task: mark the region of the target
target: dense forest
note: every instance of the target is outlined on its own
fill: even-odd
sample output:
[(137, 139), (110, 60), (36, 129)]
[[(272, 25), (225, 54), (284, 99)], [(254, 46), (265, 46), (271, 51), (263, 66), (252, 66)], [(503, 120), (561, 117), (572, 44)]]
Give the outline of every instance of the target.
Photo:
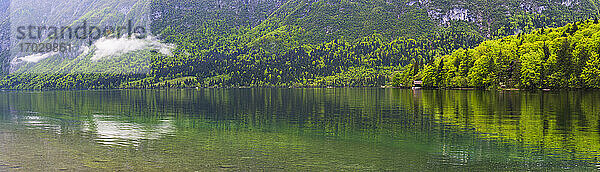
[[(410, 86), (410, 81), (423, 79), (428, 87), (470, 87), (487, 88), (502, 85), (519, 88), (573, 87), (580, 88), (593, 88), (584, 76), (575, 76), (577, 82), (549, 86), (549, 79), (568, 75), (564, 73), (549, 77), (556, 71), (544, 68), (543, 74), (523, 74), (519, 68), (526, 68), (529, 62), (534, 55), (517, 48), (516, 52), (501, 52), (516, 54), (505, 59), (509, 65), (495, 61), (495, 52), (484, 48), (493, 42), (503, 46), (514, 39), (519, 39), (517, 47), (537, 43), (538, 39), (548, 39), (540, 46), (550, 52), (541, 60), (556, 59), (555, 32), (568, 41), (571, 55), (564, 59), (573, 59), (576, 46), (588, 46), (581, 44), (573, 45), (584, 37), (576, 37), (586, 29), (594, 29), (590, 21), (568, 24), (597, 16), (597, 9), (593, 1), (556, 2), (552, 1), (504, 2), (463, 1), (455, 3), (444, 1), (349, 1), (329, 0), (309, 1), (303, 0), (226, 1), (151, 0), (152, 14), (151, 30), (162, 42), (175, 45), (171, 56), (147, 50), (125, 54), (120, 57), (98, 63), (90, 63), (91, 54), (83, 54), (72, 60), (62, 58), (46, 59), (34, 64), (27, 64), (10, 74), (6, 74), (0, 81), (0, 87), (7, 89), (65, 89), (223, 87), (325, 87)], [(453, 64), (461, 63), (460, 73), (451, 75), (442, 72), (450, 67), (450, 57), (457, 57)], [(470, 68), (493, 62), (496, 68)], [(534, 80), (520, 78), (529, 75), (542, 77)], [(567, 31), (563, 28), (547, 29), (564, 25), (568, 28), (577, 27)], [(477, 61), (483, 53), (488, 61)], [(548, 35), (543, 38), (528, 38), (534, 35)], [(107, 68), (121, 68), (100, 72), (96, 71)], [(485, 83), (476, 83), (481, 78), (486, 78)], [(573, 63), (579, 65), (588, 64), (578, 61)], [(466, 57), (458, 56), (462, 50)], [(575, 75), (578, 71), (567, 73)], [(541, 32), (538, 28), (547, 28)]]
[(501, 87), (530, 89), (571, 88), (600, 88), (600, 26), (597, 19), (578, 22), (557, 28), (544, 28), (534, 31), (530, 34), (522, 34), (514, 35), (495, 40), (486, 41), (473, 49), (459, 49), (448, 55), (440, 57), (429, 63), (424, 65), (418, 62), (414, 62), (406, 66), (404, 71), (397, 73), (394, 78), (394, 86), (409, 86), (413, 80), (422, 80), (425, 87), (440, 87), (445, 88), (454, 87), (497, 88)]

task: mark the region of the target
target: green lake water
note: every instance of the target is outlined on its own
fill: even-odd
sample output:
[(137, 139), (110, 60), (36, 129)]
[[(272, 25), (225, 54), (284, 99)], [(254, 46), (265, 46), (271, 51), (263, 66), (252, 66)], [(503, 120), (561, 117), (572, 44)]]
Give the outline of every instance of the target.
[(565, 170), (597, 170), (600, 166), (600, 91), (523, 92), (385, 89), (375, 88), (349, 88), (345, 89), (226, 89), (59, 91), (30, 92), (26, 91), (0, 92), (0, 171), (55, 171), (59, 170), (74, 171), (260, 171), (370, 171), (412, 171)]

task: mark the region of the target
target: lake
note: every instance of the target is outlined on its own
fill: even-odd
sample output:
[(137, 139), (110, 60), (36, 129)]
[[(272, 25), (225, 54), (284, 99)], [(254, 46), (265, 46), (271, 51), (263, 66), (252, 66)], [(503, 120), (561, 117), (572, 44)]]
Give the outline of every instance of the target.
[(248, 171), (321, 171), (325, 170), (372, 171), (509, 170), (594, 170), (600, 168), (600, 91), (563, 91), (551, 92), (451, 90), (421, 90), (366, 88), (336, 88), (332, 89), (218, 89), (144, 90), (58, 91), (12, 91), (0, 92), (0, 170), (52, 171), (61, 170), (122, 170), (151, 171), (171, 170), (186, 171)]

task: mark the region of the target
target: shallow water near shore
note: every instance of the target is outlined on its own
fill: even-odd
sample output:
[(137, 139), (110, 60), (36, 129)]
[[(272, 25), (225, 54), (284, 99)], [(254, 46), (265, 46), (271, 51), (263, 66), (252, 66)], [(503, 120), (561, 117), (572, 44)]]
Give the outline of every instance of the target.
[(142, 171), (181, 170), (185, 171), (204, 170), (214, 171), (261, 170), (275, 171), (302, 170), (346, 170), (350, 171), (415, 170), (423, 171), (456, 170), (595, 170), (600, 163), (600, 92), (580, 91), (539, 92), (513, 91), (509, 92), (466, 90), (417, 90), (370, 88), (336, 88), (332, 89), (208, 89), (160, 90), (110, 90), (94, 91), (0, 92), (0, 171), (24, 170), (29, 171), (131, 170)]

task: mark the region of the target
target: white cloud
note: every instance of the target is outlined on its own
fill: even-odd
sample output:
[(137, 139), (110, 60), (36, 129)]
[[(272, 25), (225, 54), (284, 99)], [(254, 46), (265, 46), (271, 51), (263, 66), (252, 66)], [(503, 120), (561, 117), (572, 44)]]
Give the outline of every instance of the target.
[[(165, 55), (172, 56), (171, 50), (175, 48), (175, 45), (162, 43), (157, 39), (153, 37), (147, 37), (146, 39), (112, 38), (102, 38), (96, 41), (91, 47), (85, 46), (81, 47), (78, 52), (84, 55), (94, 52), (94, 56), (90, 59), (93, 61), (97, 61), (111, 56), (116, 56), (139, 50), (150, 49), (156, 50), (160, 53)], [(22, 57), (15, 58), (10, 62), (11, 66), (15, 66), (24, 63), (37, 63), (46, 58), (60, 54), (57, 52), (43, 53), (34, 54)]]
[(95, 48), (95, 53), (91, 60), (96, 61), (111, 56), (120, 55), (134, 51), (146, 49), (154, 49), (165, 55), (172, 55), (171, 51), (174, 47), (174, 45), (161, 43), (159, 40), (153, 37), (149, 37), (145, 39), (139, 39), (121, 38), (117, 39), (113, 38), (102, 38), (96, 41), (93, 45)]
[(16, 65), (24, 62), (31, 63), (36, 63), (44, 59), (57, 54), (56, 52), (51, 52), (53, 53), (37, 54), (33, 54), (28, 56), (16, 58), (11, 61), (12, 66), (13, 65)]

